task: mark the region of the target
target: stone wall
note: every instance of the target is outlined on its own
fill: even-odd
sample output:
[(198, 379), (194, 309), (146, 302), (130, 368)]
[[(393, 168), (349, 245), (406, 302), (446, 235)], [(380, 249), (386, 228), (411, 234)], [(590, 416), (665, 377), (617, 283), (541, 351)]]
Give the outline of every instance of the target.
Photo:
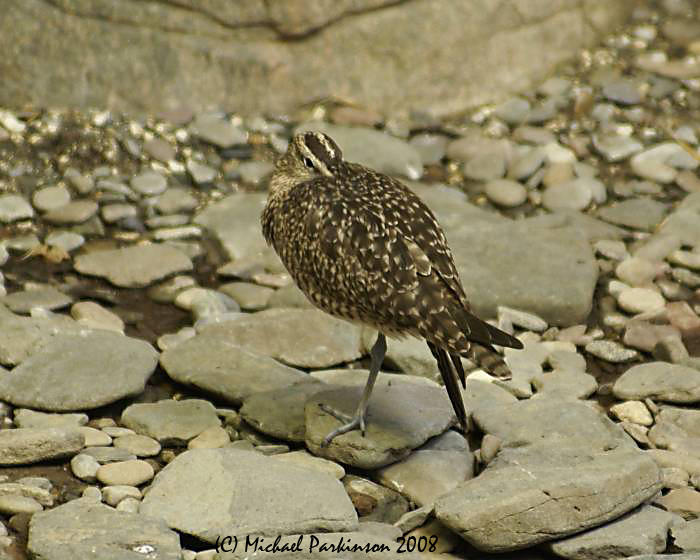
[(625, 20), (633, 0), (321, 0), (4, 0), (0, 23), (0, 105), (19, 107), (29, 104), (43, 106), (93, 106), (147, 113), (186, 105), (196, 110), (215, 108), (244, 112), (285, 112), (307, 102), (331, 96), (368, 106), (388, 114), (414, 109), (427, 110), (438, 115), (460, 111), (475, 105), (502, 98), (543, 78), (555, 64), (595, 41), (599, 33)]

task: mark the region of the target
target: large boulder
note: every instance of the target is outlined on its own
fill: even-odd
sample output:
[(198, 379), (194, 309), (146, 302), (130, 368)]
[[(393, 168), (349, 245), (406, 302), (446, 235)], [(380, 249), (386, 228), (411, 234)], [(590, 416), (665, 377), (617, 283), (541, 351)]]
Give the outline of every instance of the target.
[(199, 109), (215, 106), (243, 112), (287, 111), (309, 101), (326, 97), (349, 99), (388, 113), (417, 107), (438, 113), (456, 112), (525, 87), (545, 77), (554, 65), (578, 52), (582, 46), (594, 44), (600, 33), (622, 21), (634, 2), (598, 0), (514, 0), (510, 2), (434, 0), (403, 2), (395, 0), (293, 0), (232, 2), (228, 0), (115, 2), (108, 0), (6, 0), (0, 22), (0, 75), (4, 77), (0, 105), (110, 106), (119, 109), (154, 111), (184, 105)]

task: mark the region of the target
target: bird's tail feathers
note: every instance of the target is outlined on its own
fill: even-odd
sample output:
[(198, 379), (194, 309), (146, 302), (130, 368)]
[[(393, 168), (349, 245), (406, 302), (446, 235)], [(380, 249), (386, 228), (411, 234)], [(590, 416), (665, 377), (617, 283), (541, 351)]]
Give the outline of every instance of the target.
[(522, 342), (513, 336), (498, 328), (478, 318), (466, 309), (462, 309), (454, 314), (455, 320), (462, 331), (470, 341), (475, 342), (487, 347), (494, 345), (518, 349), (524, 348)]
[(465, 434), (468, 430), (468, 425), (467, 416), (459, 384), (460, 379), (463, 386), (466, 386), (465, 376), (460, 359), (459, 355), (450, 353), (448, 358), (448, 352), (432, 343), (427, 343), (438, 364), (439, 370), (452, 405), (460, 425)]
[(469, 350), (464, 355), (488, 373), (502, 380), (508, 380), (512, 378), (511, 372), (503, 358), (493, 347), (475, 343), (471, 343)]

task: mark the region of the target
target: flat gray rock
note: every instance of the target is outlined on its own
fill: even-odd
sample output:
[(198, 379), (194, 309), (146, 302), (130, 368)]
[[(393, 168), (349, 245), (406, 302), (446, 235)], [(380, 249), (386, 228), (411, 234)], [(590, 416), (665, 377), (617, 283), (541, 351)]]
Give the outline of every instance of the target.
[(32, 193), (32, 202), (37, 210), (42, 212), (46, 212), (70, 202), (70, 191), (62, 185), (55, 185), (37, 190)]
[(282, 364), (268, 356), (254, 353), (231, 337), (221, 332), (227, 323), (207, 327), (204, 333), (184, 341), (164, 351), (161, 356), (161, 364), (170, 377), (181, 383), (192, 385), (237, 404), (252, 394), (277, 389), (282, 389), (309, 379), (307, 374)]
[(239, 412), (244, 419), (258, 430), (273, 437), (287, 441), (303, 442), (305, 438), (305, 403), (314, 394), (328, 389), (328, 385), (316, 381), (307, 375), (308, 382), (301, 381), (295, 385), (263, 392), (257, 392), (244, 399), (243, 404)]
[(162, 400), (155, 403), (138, 403), (128, 406), (121, 415), (121, 423), (125, 426), (140, 434), (149, 436), (164, 445), (183, 445), (207, 429), (220, 426), (220, 421), (212, 404), (200, 399), (189, 399), (180, 401), (170, 400)]
[(613, 224), (643, 231), (652, 231), (664, 218), (668, 210), (668, 205), (649, 198), (634, 198), (603, 207), (596, 214), (602, 219)]
[(655, 422), (648, 435), (651, 442), (657, 447), (688, 454), (700, 458), (700, 410), (688, 409), (664, 406), (656, 417)]
[(151, 170), (145, 170), (131, 178), (130, 183), (134, 190), (144, 196), (152, 196), (162, 194), (167, 188), (167, 178), (155, 171)]
[(194, 121), (190, 124), (189, 129), (192, 134), (204, 140), (221, 148), (227, 148), (234, 145), (245, 144), (247, 139), (247, 135), (245, 131), (239, 127), (233, 125), (230, 120), (226, 119), (221, 115), (210, 113), (206, 113), (197, 116)]
[(520, 401), (499, 407), (491, 407), (477, 410), (473, 416), (474, 420), (484, 433), (495, 435), (502, 440), (502, 447), (518, 447), (535, 444), (545, 439), (550, 443), (555, 441), (563, 445), (572, 445), (575, 441), (582, 449), (601, 450), (617, 447), (637, 448), (632, 441), (622, 429), (608, 418), (585, 403), (577, 400), (565, 400), (543, 398)]
[(58, 314), (43, 317), (23, 317), (7, 312), (2, 313), (3, 306), (0, 310), (0, 363), (9, 366), (17, 365), (31, 354), (36, 352), (56, 336), (62, 334), (78, 333), (86, 329), (78, 325), (72, 318)]
[(365, 478), (351, 474), (347, 474), (342, 480), (345, 490), (354, 504), (361, 522), (374, 522), (391, 524), (395, 523), (405, 515), (409, 510), (410, 505), (407, 499), (395, 491)]
[(650, 398), (673, 403), (694, 403), (700, 401), (700, 370), (680, 365), (663, 362), (652, 362), (631, 367), (614, 383), (613, 390), (614, 395), (622, 400), (641, 400), (645, 398)]
[[(451, 491), (461, 483), (474, 477), (475, 473), (475, 459), (463, 437), (455, 432), (449, 431), (442, 436), (438, 436), (410, 454), (407, 458), (375, 471), (376, 480), (387, 487), (395, 490), (419, 506), (432, 504), (435, 500)], [(439, 442), (433, 447), (432, 443), (446, 436), (460, 438), (464, 445), (456, 447), (441, 448)]]
[(321, 368), (356, 360), (363, 355), (360, 333), (360, 328), (315, 309), (289, 309), (281, 308), (263, 311), (245, 316), (235, 320), (207, 326), (201, 329), (201, 335), (212, 337), (223, 337), (253, 353), (273, 358), (291, 366), (314, 368)]
[(471, 415), (480, 410), (493, 407), (499, 407), (519, 401), (513, 394), (504, 388), (496, 384), (468, 377), (466, 381), (466, 389), (462, 390), (463, 401), (468, 415)]
[(18, 313), (25, 314), (29, 314), (32, 308), (41, 308), (53, 311), (59, 309), (69, 306), (73, 301), (71, 297), (52, 287), (39, 288), (41, 289), (20, 291), (1, 297), (0, 302), (12, 311)]
[(180, 560), (182, 554), (178, 534), (170, 529), (162, 520), (149, 518), (139, 514), (123, 512), (87, 498), (79, 498), (51, 510), (33, 515), (29, 524), (28, 549), (33, 558), (44, 560), (73, 560), (77, 558), (84, 560), (142, 560), (146, 557), (153, 560)]
[(547, 187), (542, 196), (542, 205), (550, 211), (567, 210), (581, 211), (588, 207), (592, 200), (592, 190), (589, 183), (592, 179), (584, 178), (578, 178), (566, 182), (553, 184)]
[(181, 454), (157, 474), (140, 507), (141, 514), (162, 519), (172, 528), (211, 543), (222, 535), (236, 535), (239, 539), (250, 534), (260, 534), (270, 536), (314, 532), (351, 531), (357, 529), (357, 516), (353, 506), (341, 483), (330, 475), (298, 467), (255, 452), (225, 448), (208, 450), (191, 450)]
[(540, 396), (582, 399), (587, 398), (597, 390), (598, 384), (593, 376), (582, 371), (568, 370), (554, 370), (551, 372), (545, 373), (534, 378), (532, 383)]
[(88, 414), (80, 413), (67, 413), (63, 414), (55, 413), (45, 413), (28, 409), (19, 408), (14, 411), (13, 419), (16, 426), (20, 428), (75, 428), (86, 425), (89, 420)]
[(343, 152), (343, 157), (346, 161), (359, 163), (377, 171), (391, 175), (399, 175), (414, 180), (419, 179), (423, 173), (422, 159), (416, 148), (404, 141), (381, 131), (368, 128), (335, 125), (318, 121), (301, 124), (294, 133), (310, 130), (323, 132), (331, 136), (337, 143)]
[[(660, 472), (652, 459), (636, 449), (619, 447), (614, 449), (590, 451), (574, 447), (561, 447), (561, 442), (544, 441), (536, 445), (502, 450), (489, 467), (476, 478), (463, 484), (435, 503), (436, 518), (481, 551), (498, 552), (520, 549), (599, 525), (631, 510), (655, 494), (661, 487)], [(509, 418), (505, 411), (502, 418)]]
[(144, 287), (173, 274), (192, 270), (192, 263), (189, 257), (174, 247), (164, 244), (149, 244), (89, 253), (76, 257), (74, 267), (79, 273), (107, 278), (114, 285), (122, 287)]
[(306, 406), (306, 445), (314, 454), (361, 468), (371, 469), (381, 467), (406, 457), (411, 451), (432, 437), (445, 431), (456, 420), (445, 389), (426, 385), (397, 380), (389, 384), (376, 384), (370, 400), (366, 418), (366, 433), (364, 438), (359, 431), (353, 431), (336, 437), (328, 447), (321, 447), (322, 440), (330, 431), (340, 426), (340, 421), (318, 408), (321, 403), (336, 410), (350, 415), (354, 414), (362, 391), (361, 387), (344, 387), (317, 393), (308, 400)]
[(457, 188), (442, 184), (428, 184), (417, 182), (406, 182), (406, 184), (422, 201), (426, 203), (437, 218), (442, 227), (446, 229), (456, 229), (462, 226), (464, 222), (494, 224), (506, 224), (511, 221), (496, 212), (487, 211), (469, 202), (465, 193)]
[(676, 208), (673, 212), (669, 214), (663, 225), (659, 230), (663, 233), (672, 234), (678, 236), (682, 241), (684, 245), (695, 246), (700, 245), (700, 192), (689, 194)]
[(19, 195), (15, 194), (5, 194), (0, 197), (0, 222), (4, 223), (8, 223), (33, 217), (34, 211), (29, 202)]
[(25, 465), (47, 460), (69, 457), (76, 454), (84, 447), (86, 437), (76, 428), (17, 428), (0, 430), (0, 465), (6, 466), (13, 465)]
[(267, 198), (265, 193), (236, 193), (208, 206), (194, 218), (194, 223), (206, 227), (221, 245), (228, 258), (233, 260), (261, 256), (278, 260), (273, 250), (266, 243), (262, 235), (260, 219)]
[(56, 335), (39, 348), (8, 374), (0, 375), (0, 398), (17, 406), (53, 411), (69, 411), (93, 409), (142, 392), (148, 379), (157, 365), (158, 355), (151, 345), (145, 342), (108, 331), (85, 331), (82, 335), (67, 334)]
[(633, 555), (660, 553), (666, 549), (668, 532), (674, 517), (671, 513), (655, 507), (646, 505), (606, 525), (548, 544), (547, 547), (558, 556), (570, 559), (599, 559), (626, 558)]
[(129, 451), (130, 450), (109, 446), (95, 446), (85, 448), (80, 454), (88, 455), (96, 460), (100, 464), (106, 464), (116, 462), (135, 460), (138, 457)]
[(598, 268), (591, 248), (585, 236), (573, 227), (548, 228), (533, 224), (529, 220), (499, 225), (476, 224), (472, 226), (464, 219), (462, 225), (445, 230), (464, 286), (476, 314), (485, 317), (496, 316), (498, 306), (506, 306), (535, 313), (551, 325), (564, 326), (585, 322), (592, 305), (593, 292), (598, 276)]
[(523, 221), (531, 226), (557, 230), (561, 228), (570, 227), (575, 229), (591, 243), (601, 240), (617, 240), (625, 238), (628, 234), (624, 229), (597, 219), (581, 212), (561, 210), (553, 213), (527, 218)]
[(51, 209), (43, 217), (46, 221), (52, 224), (62, 225), (75, 224), (82, 224), (94, 216), (97, 212), (99, 208), (98, 204), (94, 201), (81, 199), (72, 201), (59, 207)]
[(182, 188), (172, 187), (167, 189), (164, 193), (157, 198), (156, 207), (161, 214), (175, 214), (179, 212), (185, 212), (193, 210), (197, 207), (198, 201), (189, 190)]
[(698, 518), (676, 526), (671, 529), (671, 536), (673, 537), (674, 545), (684, 552), (691, 552), (700, 553), (700, 518)]

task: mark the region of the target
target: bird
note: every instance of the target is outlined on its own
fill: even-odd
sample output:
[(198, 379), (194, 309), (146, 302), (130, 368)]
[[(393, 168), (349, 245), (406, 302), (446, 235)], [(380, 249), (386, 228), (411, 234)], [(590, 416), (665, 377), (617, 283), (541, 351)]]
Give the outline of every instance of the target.
[(503, 378), (510, 378), (509, 370), (494, 347), (524, 348), (520, 340), (473, 315), (444, 233), (433, 213), (419, 197), (398, 180), (359, 164), (346, 161), (338, 144), (326, 133), (306, 130), (293, 136), (284, 154), (277, 160), (270, 178), (268, 196), (261, 218), (263, 236), (276, 252), (292, 278), (312, 304), (331, 315), (358, 324), (367, 325), (377, 330), (377, 338), (371, 349), (369, 374), (356, 411), (352, 417), (322, 405), (322, 409), (344, 423), (323, 438), (322, 446), (327, 447), (337, 436), (359, 428), (364, 438), (368, 403), (387, 349), (386, 338), (403, 338), (410, 336), (425, 340), (434, 357), (461, 429), (467, 433), (467, 416), (459, 385), (467, 387), (461, 357), (476, 358), (486, 370)]

